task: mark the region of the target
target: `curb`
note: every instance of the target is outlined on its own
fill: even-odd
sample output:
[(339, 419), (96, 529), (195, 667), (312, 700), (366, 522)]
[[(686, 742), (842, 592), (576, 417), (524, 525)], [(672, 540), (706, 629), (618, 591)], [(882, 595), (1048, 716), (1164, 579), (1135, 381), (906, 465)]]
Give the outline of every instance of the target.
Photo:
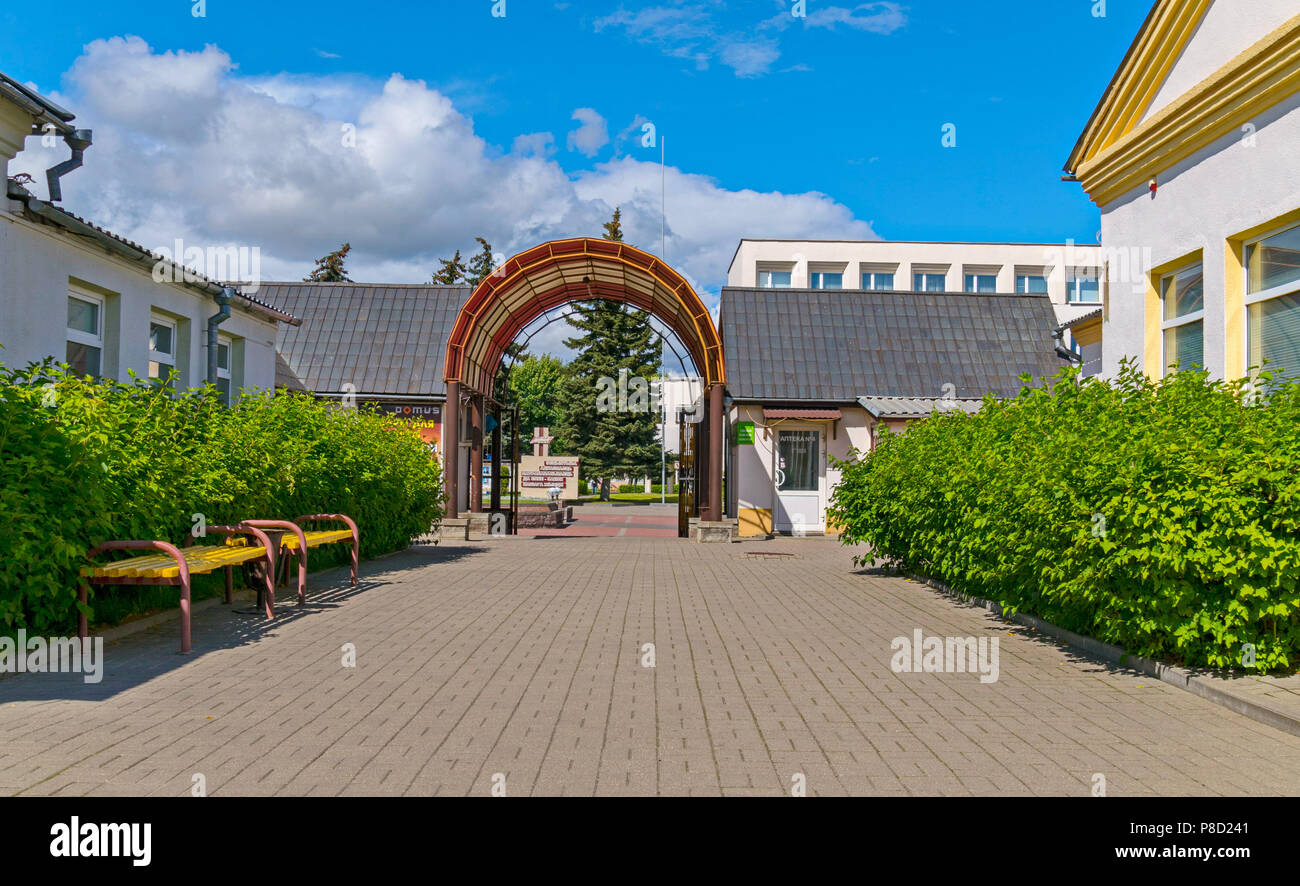
[(1240, 695), (1227, 691), (1189, 670), (1128, 653), (1121, 648), (1056, 626), (1036, 616), (1020, 613), (1007, 615), (999, 603), (958, 592), (939, 582), (916, 574), (906, 574), (907, 578), (958, 600), (987, 610), (999, 618), (1033, 629), (1105, 662), (1132, 669), (1194, 694), (1237, 713), (1296, 736), (1300, 736), (1300, 717), (1289, 715)]

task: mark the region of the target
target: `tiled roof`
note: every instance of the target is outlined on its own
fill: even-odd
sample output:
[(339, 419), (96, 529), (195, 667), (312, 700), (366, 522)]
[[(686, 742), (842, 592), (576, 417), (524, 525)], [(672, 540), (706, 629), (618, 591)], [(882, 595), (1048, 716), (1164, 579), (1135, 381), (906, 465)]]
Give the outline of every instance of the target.
[[(1065, 328), (1069, 328), (1102, 316), (1103, 310), (1100, 306), (1084, 312), (1080, 313), (1068, 318), (1061, 318), (1061, 326)], [(1058, 318), (1060, 318), (1060, 313), (1058, 310)]]
[(309, 390), (320, 393), (343, 393), (351, 389), (361, 395), (420, 395), (438, 397), (445, 395), (442, 371), (451, 328), (470, 290), (461, 286), (330, 283), (263, 283), (260, 292), (302, 320), (300, 327), (280, 326), (275, 347), (286, 365), (287, 375), (298, 379)]
[(973, 414), (979, 411), (983, 399), (912, 398), (908, 397), (878, 397), (864, 396), (857, 400), (874, 418), (923, 418), (935, 413), (962, 411)]
[[(12, 178), (6, 182), (8, 197), (22, 202), (33, 220), (50, 222), (72, 233), (97, 237), (101, 242), (112, 241), (140, 260), (147, 260), (152, 264), (169, 260), (138, 243), (115, 233), (59, 206), (37, 199), (25, 188)], [(216, 288), (228, 285), (233, 287), (238, 298), (248, 306), (270, 314), (275, 318), (287, 322), (296, 322), (294, 316), (271, 303), (249, 294), (243, 289), (238, 281), (222, 281), (211, 278), (190, 268), (184, 268), (184, 278), (180, 272), (183, 268), (174, 262), (169, 262), (177, 271), (176, 276), (178, 280), (185, 279), (199, 285)]]
[(1056, 354), (1052, 331), (1058, 323), (1046, 295), (1003, 295), (729, 288), (722, 289), (720, 315), (729, 394), (738, 400), (777, 401), (855, 402), (859, 396), (980, 398), (989, 393), (1012, 397), (1020, 391), (1019, 374), (1027, 372), (1037, 378), (1056, 374), (1064, 364)]

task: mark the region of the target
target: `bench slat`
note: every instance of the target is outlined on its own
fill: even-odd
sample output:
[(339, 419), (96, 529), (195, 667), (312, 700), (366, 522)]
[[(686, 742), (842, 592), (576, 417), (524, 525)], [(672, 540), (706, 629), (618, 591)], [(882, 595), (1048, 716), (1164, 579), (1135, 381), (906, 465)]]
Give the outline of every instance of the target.
[[(116, 578), (176, 578), (179, 574), (179, 567), (174, 558), (166, 555), (149, 554), (81, 571), (82, 576), (101, 579)], [(182, 548), (181, 551), (191, 574), (207, 574), (221, 568), (259, 559), (265, 554), (262, 547), (242, 547), (221, 545)]]
[[(304, 533), (308, 549), (326, 544), (352, 539), (352, 532), (348, 529), (342, 530), (331, 530), (309, 531)], [(282, 540), (283, 547), (290, 550), (296, 550), (299, 543), (297, 537), (291, 533), (286, 533)]]

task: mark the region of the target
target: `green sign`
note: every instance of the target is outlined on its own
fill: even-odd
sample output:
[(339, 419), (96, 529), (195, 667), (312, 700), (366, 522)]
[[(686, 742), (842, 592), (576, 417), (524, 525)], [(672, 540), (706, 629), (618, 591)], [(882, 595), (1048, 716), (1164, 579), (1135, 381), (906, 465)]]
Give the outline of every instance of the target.
[(737, 445), (752, 445), (754, 442), (755, 423), (751, 421), (746, 421), (737, 423)]

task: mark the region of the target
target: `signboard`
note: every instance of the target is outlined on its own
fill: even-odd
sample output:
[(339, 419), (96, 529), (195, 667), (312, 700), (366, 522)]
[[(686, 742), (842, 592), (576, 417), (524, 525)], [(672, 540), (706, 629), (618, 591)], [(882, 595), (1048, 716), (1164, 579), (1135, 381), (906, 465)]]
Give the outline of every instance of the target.
[(440, 445), (442, 425), (442, 404), (430, 404), (392, 403), (373, 403), (381, 413), (401, 419), (419, 432), (421, 437), (426, 444), (432, 444), (437, 451), (441, 451)]
[(745, 421), (737, 423), (737, 445), (754, 445), (755, 423), (751, 421)]
[(524, 455), (520, 460), (520, 475), (519, 486), (522, 496), (529, 498), (549, 498), (551, 488), (559, 486), (562, 490), (560, 498), (571, 499), (579, 498), (578, 479), (580, 459), (575, 457)]

